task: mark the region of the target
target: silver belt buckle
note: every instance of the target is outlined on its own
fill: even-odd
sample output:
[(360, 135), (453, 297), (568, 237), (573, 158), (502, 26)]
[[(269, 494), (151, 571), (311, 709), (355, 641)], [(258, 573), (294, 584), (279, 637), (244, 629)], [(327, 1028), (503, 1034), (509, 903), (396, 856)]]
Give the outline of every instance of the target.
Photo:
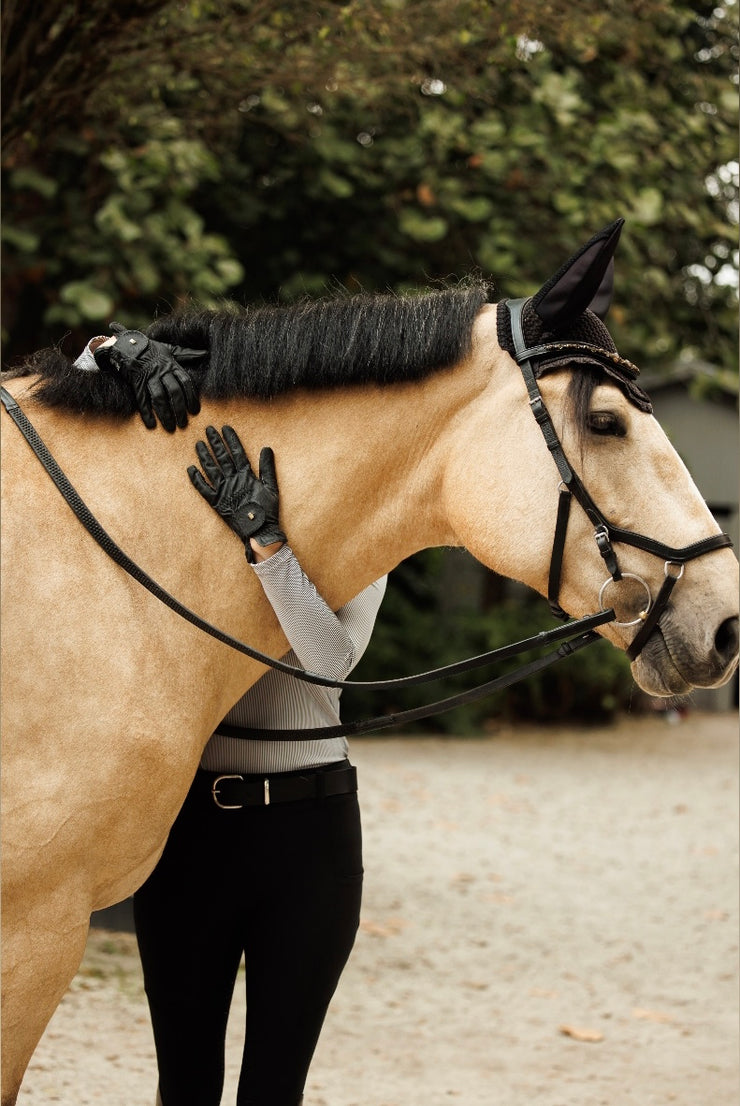
[(237, 779), (243, 781), (244, 777), (238, 774), (227, 774), (217, 777), (214, 781), (211, 790), (213, 799), (215, 803), (220, 809), (229, 810), (238, 810), (243, 808), (243, 804), (224, 804), (218, 800), (218, 786), (222, 780)]

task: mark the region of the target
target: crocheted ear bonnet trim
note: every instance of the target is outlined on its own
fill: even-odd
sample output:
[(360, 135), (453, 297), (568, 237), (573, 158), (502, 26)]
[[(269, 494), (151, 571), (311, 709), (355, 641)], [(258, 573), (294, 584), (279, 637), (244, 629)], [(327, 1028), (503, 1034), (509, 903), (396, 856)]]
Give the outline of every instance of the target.
[[(538, 378), (546, 372), (576, 364), (590, 365), (607, 374), (620, 388), (628, 400), (641, 410), (651, 414), (652, 406), (649, 396), (635, 381), (640, 371), (634, 364), (619, 355), (608, 329), (598, 316), (588, 309), (557, 332), (548, 331), (534, 309), (533, 302), (530, 298), (524, 305), (522, 316), (523, 333), (528, 348), (546, 346), (548, 351), (534, 360), (534, 373)], [(497, 326), (499, 345), (514, 358), (515, 352), (509, 311), (505, 299), (497, 305)]]

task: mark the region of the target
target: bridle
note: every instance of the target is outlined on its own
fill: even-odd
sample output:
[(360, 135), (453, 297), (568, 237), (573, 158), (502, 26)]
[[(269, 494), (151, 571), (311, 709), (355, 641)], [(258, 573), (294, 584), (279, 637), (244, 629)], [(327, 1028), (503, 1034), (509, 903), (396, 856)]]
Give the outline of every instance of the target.
[[(572, 499), (576, 500), (594, 526), (594, 539), (610, 575), (599, 590), (599, 608), (604, 611), (604, 597), (611, 585), (625, 579), (635, 580), (645, 589), (646, 606), (634, 620), (624, 622), (614, 621), (615, 625), (625, 627), (641, 625), (626, 652), (631, 662), (636, 659), (657, 626), (677, 582), (683, 576), (686, 563), (711, 551), (732, 546), (730, 537), (723, 533), (677, 548), (610, 523), (595, 503), (567, 459), (540, 391), (535, 363), (568, 353), (569, 342), (554, 342), (528, 347), (523, 334), (522, 315), (527, 299), (505, 300), (509, 312), (516, 360), (520, 367), (528, 392), (530, 409), (541, 430), (560, 475), (558, 508), (548, 581), (548, 599), (553, 615), (565, 619), (569, 617), (558, 602), (566, 537)], [(664, 560), (664, 581), (654, 601), (648, 583), (635, 573), (621, 572), (613, 543), (628, 544)], [(589, 358), (602, 363), (613, 363), (615, 359), (607, 350), (589, 346)], [(572, 343), (573, 354), (583, 353), (583, 343)]]
[[(558, 603), (564, 546), (572, 496), (577, 500), (595, 526), (595, 541), (611, 575), (600, 590), (598, 612), (526, 639), (456, 663), (411, 676), (375, 681), (334, 680), (293, 666), (265, 654), (212, 625), (177, 600), (148, 575), (120, 548), (87, 507), (14, 397), (4, 388), (0, 388), (0, 400), (75, 515), (109, 557), (158, 599), (194, 626), (236, 651), (301, 681), (337, 689), (387, 690), (444, 679), (560, 641), (558, 648), (484, 684), (418, 708), (335, 726), (296, 730), (250, 730), (221, 723), (216, 731), (227, 736), (284, 741), (304, 741), (375, 732), (381, 729), (408, 724), (484, 698), (532, 675), (598, 640), (597, 627), (616, 621), (615, 611), (603, 605), (607, 586), (624, 578), (637, 578), (647, 591), (647, 607), (636, 621), (644, 624), (627, 652), (631, 660), (636, 657), (654, 629), (686, 562), (710, 551), (733, 545), (728, 535), (722, 533), (678, 549), (609, 524), (569, 464), (539, 390), (534, 365), (539, 360), (568, 349), (568, 343), (546, 344), (528, 348), (522, 333), (521, 312), (526, 300), (508, 301), (517, 360), (526, 382), (531, 410), (542, 431), (562, 480), (549, 578), (548, 597), (553, 614), (569, 619)], [(665, 581), (654, 603), (647, 583), (633, 574), (620, 572), (612, 541), (634, 545), (665, 560)], [(588, 347), (591, 359), (609, 358), (609, 352)], [(676, 575), (670, 569), (680, 567)]]

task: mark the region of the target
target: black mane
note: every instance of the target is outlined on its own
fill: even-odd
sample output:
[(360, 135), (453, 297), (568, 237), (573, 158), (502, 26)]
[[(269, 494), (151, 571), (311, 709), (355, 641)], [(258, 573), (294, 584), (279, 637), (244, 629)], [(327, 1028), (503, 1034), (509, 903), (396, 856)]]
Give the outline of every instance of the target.
[[(490, 296), (487, 283), (472, 279), (456, 287), (413, 295), (345, 295), (288, 306), (240, 307), (234, 303), (218, 310), (184, 309), (158, 319), (145, 331), (150, 337), (176, 345), (210, 352), (206, 364), (195, 376), (202, 398), (273, 397), (294, 389), (332, 389), (354, 385), (389, 384), (417, 380), (455, 364), (470, 352), (474, 319)], [(14, 376), (40, 375), (35, 394), (46, 405), (123, 417), (136, 411), (130, 389), (113, 373), (79, 371), (58, 348), (39, 351), (7, 375)]]

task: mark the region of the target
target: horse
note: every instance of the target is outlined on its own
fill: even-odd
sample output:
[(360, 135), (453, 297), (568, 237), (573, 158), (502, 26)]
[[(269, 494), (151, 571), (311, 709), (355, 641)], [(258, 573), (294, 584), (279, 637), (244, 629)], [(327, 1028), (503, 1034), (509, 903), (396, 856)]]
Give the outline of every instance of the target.
[[(540, 348), (537, 387), (560, 448), (619, 539), (619, 573), (612, 573), (588, 510), (572, 509), (558, 554), (558, 603), (574, 617), (611, 605), (617, 617), (598, 629), (616, 647), (628, 651), (648, 605), (670, 577), (675, 586), (631, 665), (636, 683), (651, 695), (668, 696), (725, 683), (737, 668), (738, 564), (686, 469), (653, 416), (634, 367), (619, 356), (603, 320), (609, 299), (620, 220), (593, 237), (523, 306), (524, 356), (512, 337), (512, 314), (481, 279), (410, 296), (342, 296), (295, 305), (175, 312), (149, 327), (151, 337), (210, 351), (199, 378), (201, 413), (174, 434), (146, 429), (137, 417), (129, 389), (111, 372), (81, 372), (56, 349), (9, 373), (5, 383), (95, 516), (145, 571), (209, 622), (277, 657), (287, 652), (286, 641), (235, 536), (195, 493), (185, 473), (207, 424), (234, 426), (251, 457), (266, 443), (274, 448), (281, 494), (281, 520), (304, 570), (334, 610), (423, 547), (466, 547), (481, 563), (546, 595), (551, 587), (552, 535), (563, 475), (520, 366)], [(81, 526), (3, 411), (3, 664), (3, 1106), (14, 1104), (29, 1058), (81, 961), (91, 913), (123, 899), (142, 883), (157, 862), (211, 732), (266, 666), (202, 632), (165, 606), (114, 563)], [(677, 569), (664, 551), (692, 549)], [(629, 533), (649, 536), (648, 546), (628, 542)]]

